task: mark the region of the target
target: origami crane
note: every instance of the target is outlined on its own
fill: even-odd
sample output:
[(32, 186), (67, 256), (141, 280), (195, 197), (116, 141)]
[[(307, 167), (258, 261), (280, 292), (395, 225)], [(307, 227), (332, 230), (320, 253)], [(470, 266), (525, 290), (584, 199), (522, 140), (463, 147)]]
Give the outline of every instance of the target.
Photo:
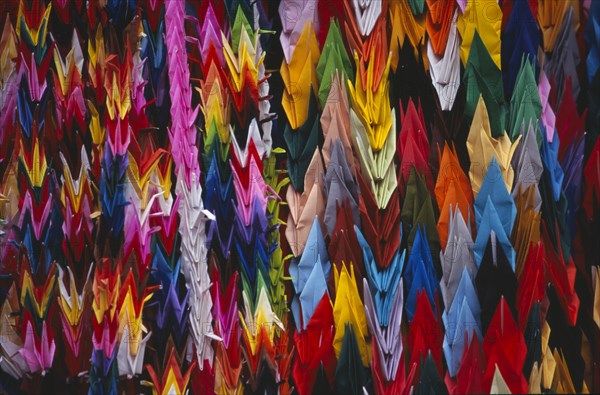
[(510, 104), (510, 113), (511, 115), (508, 127), (509, 134), (514, 142), (524, 125), (526, 127), (531, 124), (536, 124), (541, 117), (542, 109), (542, 105), (536, 83), (534, 66), (530, 60), (524, 58), (521, 63), (521, 66), (517, 75)]
[(297, 192), (292, 188), (288, 188), (286, 197), (289, 207), (289, 212), (286, 230), (285, 234), (291, 249), (295, 256), (300, 256), (304, 250), (306, 243), (314, 218), (317, 217), (321, 218), (325, 208), (324, 172), (319, 150), (315, 150), (304, 180), (304, 191), (301, 193)]
[(474, 42), (477, 36), (481, 37), (482, 41), (498, 69), (501, 68), (500, 56), (501, 52), (500, 38), (500, 34), (502, 19), (502, 12), (498, 4), (490, 0), (488, 0), (477, 3), (467, 2), (462, 14), (457, 22), (457, 28), (462, 38), (461, 49), (461, 58), (463, 65), (466, 65)]
[[(458, 17), (458, 12), (456, 9), (452, 15), (440, 15), (438, 21), (431, 23), (431, 29), (437, 29), (437, 26), (441, 24), (440, 31), (434, 30), (435, 33), (430, 33), (430, 37), (439, 37), (439, 41), (429, 40), (427, 48), (427, 56), (430, 66), (431, 79), (438, 95), (442, 110), (452, 110), (460, 83), (460, 53), (459, 48), (460, 42), (455, 23)], [(448, 2), (437, 0), (429, 0), (431, 10), (440, 10), (436, 12), (444, 13), (454, 8), (452, 2)], [(445, 36), (448, 40), (444, 40), (444, 32), (447, 28), (448, 30)], [(429, 15), (434, 15), (432, 11), (428, 16), (428, 23), (429, 21)], [(445, 48), (440, 54), (441, 47)], [(452, 23), (448, 23), (447, 20), (452, 20)], [(435, 16), (431, 16), (432, 21)]]
[(488, 116), (486, 106), (482, 97), (480, 96), (470, 129), (467, 141), (467, 146), (471, 163), (469, 173), (470, 178), (474, 195), (478, 194), (492, 158), (495, 158), (500, 170), (500, 174), (505, 182), (507, 190), (511, 191), (514, 178), (514, 170), (510, 163), (521, 138), (520, 136), (512, 143), (506, 134), (503, 133), (500, 137), (493, 137), (490, 127), (490, 119)]
[(370, 331), (373, 334), (376, 347), (373, 348), (373, 361), (377, 360), (381, 367), (374, 373), (381, 377), (385, 382), (392, 382), (401, 380), (398, 375), (399, 371), (403, 370), (400, 364), (403, 350), (402, 337), (400, 331), (400, 324), (402, 319), (403, 289), (402, 279), (396, 286), (391, 304), (389, 321), (383, 325), (377, 311), (382, 309), (376, 307), (376, 303), (368, 290), (368, 281), (363, 279), (364, 284), (365, 312)]
[[(325, 107), (333, 90), (333, 98), (337, 98), (337, 101), (345, 101), (347, 104), (347, 96), (341, 94), (341, 89), (345, 89), (345, 84), (339, 85), (339, 80), (335, 86), (334, 82), (336, 78), (345, 81), (353, 77), (352, 66), (350, 59), (346, 51), (340, 29), (337, 20), (332, 18), (329, 27), (326, 40), (323, 47), (316, 69), (319, 82), (319, 89), (318, 96), (321, 106)], [(323, 109), (324, 115), (327, 111)], [(310, 10), (310, 7), (305, 8)]]
[(346, 342), (346, 332), (352, 332), (356, 343), (356, 351), (360, 356), (360, 360), (363, 366), (368, 366), (370, 358), (367, 352), (367, 346), (365, 340), (365, 336), (368, 332), (367, 323), (365, 312), (357, 287), (352, 264), (350, 264), (350, 269), (343, 263), (341, 273), (334, 267), (334, 274), (336, 289), (336, 297), (333, 309), (334, 320), (336, 324), (336, 329), (333, 344), (338, 362), (342, 357), (340, 356)]
[(390, 47), (389, 49), (392, 54), (392, 70), (397, 73), (399, 63), (401, 59), (401, 48), (405, 46), (408, 42), (413, 50), (418, 47), (423, 38), (426, 31), (426, 18), (417, 17), (413, 13), (410, 8), (409, 2), (397, 1), (390, 1), (389, 16), (392, 28), (390, 40)]
[(506, 0), (259, 1), (65, 0), (0, 2), (0, 330), (0, 387), (4, 392), (127, 393), (332, 393), (373, 394), (598, 392), (600, 276), (597, 268), (600, 191), (600, 26), (600, 5), (590, 1)]
[[(565, 80), (570, 79), (572, 83), (572, 92), (575, 98), (578, 98), (580, 91), (580, 85), (576, 70), (577, 66), (580, 62), (580, 55), (578, 47), (574, 45), (577, 40), (574, 27), (579, 24), (578, 5), (571, 6), (567, 3), (565, 8), (559, 7), (564, 13), (561, 20), (560, 29), (553, 29), (553, 35), (549, 38), (548, 43), (553, 46), (552, 50), (552, 56), (547, 56), (544, 66), (544, 70), (554, 84), (556, 91), (556, 96), (560, 102), (565, 90)], [(544, 41), (546, 42), (546, 33), (542, 27)], [(553, 6), (545, 7), (544, 12)], [(541, 11), (538, 15), (543, 15), (546, 13)]]

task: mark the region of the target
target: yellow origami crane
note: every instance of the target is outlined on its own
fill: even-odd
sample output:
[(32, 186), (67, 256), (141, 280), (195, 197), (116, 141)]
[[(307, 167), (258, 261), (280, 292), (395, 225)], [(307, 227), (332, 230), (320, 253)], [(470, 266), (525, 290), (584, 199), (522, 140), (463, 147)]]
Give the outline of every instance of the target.
[(59, 51), (54, 51), (53, 55), (56, 69), (56, 72), (63, 96), (68, 96), (70, 89), (75, 88), (75, 81), (81, 79), (82, 72), (84, 61), (83, 53), (79, 41), (76, 30), (73, 32), (72, 45), (71, 49), (64, 60), (61, 57)]
[(90, 38), (88, 41), (88, 57), (89, 61), (88, 66), (88, 72), (90, 76), (90, 84), (96, 89), (100, 89), (100, 88), (104, 82), (104, 74), (106, 59), (104, 40), (102, 29), (100, 23), (97, 28), (95, 36)]
[(47, 163), (43, 147), (41, 149), (37, 136), (34, 140), (33, 152), (31, 158), (31, 163), (29, 163), (27, 155), (26, 155), (23, 141), (21, 139), (19, 157), (20, 157), (28, 174), (32, 187), (41, 187), (43, 184), (47, 169)]
[(285, 85), (283, 95), (282, 104), (288, 120), (293, 130), (297, 129), (307, 121), (311, 90), (318, 96), (319, 83), (316, 69), (320, 55), (319, 47), (312, 24), (309, 22), (305, 26), (292, 55), (289, 64), (284, 59), (280, 68), (281, 77)]
[(528, 382), (529, 386), (528, 389), (530, 394), (541, 394), (541, 371), (537, 361), (535, 361), (532, 368), (529, 378)]
[(542, 327), (542, 353), (541, 376), (542, 387), (547, 389), (551, 388), (555, 372), (556, 366), (556, 361), (549, 347), (549, 340), (551, 332), (551, 329), (546, 320)]
[(157, 175), (158, 183), (159, 188), (163, 191), (163, 198), (168, 201), (171, 197), (172, 177), (172, 171), (173, 161), (170, 156), (167, 160), (167, 166), (162, 170), (161, 167), (158, 167), (158, 171), (155, 174)]
[[(348, 85), (352, 108), (364, 126), (372, 149), (377, 152), (382, 149), (386, 141), (388, 135), (392, 129), (392, 110), (390, 105), (389, 90), (389, 82), (388, 78), (391, 62), (391, 53), (388, 57), (381, 82), (378, 87), (373, 86), (374, 51), (371, 53), (367, 73), (367, 81), (361, 81), (361, 73), (358, 71), (359, 67), (359, 60), (358, 53), (354, 52), (354, 56), (357, 66), (356, 81), (355, 85), (348, 79)], [(364, 85), (365, 89), (361, 89)]]
[(223, 44), (223, 48), (226, 60), (234, 86), (236, 92), (241, 92), (244, 86), (247, 71), (249, 71), (255, 82), (258, 77), (258, 65), (262, 64), (263, 61), (266, 54), (263, 53), (259, 59), (258, 63), (255, 63), (256, 53), (254, 45), (250, 40), (245, 30), (242, 30), (242, 38), (239, 43), (240, 47), (236, 56), (222, 32)]
[(9, 76), (15, 69), (15, 64), (14, 59), (17, 58), (17, 38), (10, 19), (10, 15), (7, 13), (3, 31), (0, 40), (0, 90), (4, 89), (3, 83), (7, 81)]
[(413, 15), (407, 0), (391, 0), (389, 7), (389, 18), (391, 26), (390, 51), (392, 55), (391, 67), (394, 72), (396, 72), (400, 58), (400, 53), (406, 37), (408, 37), (409, 41), (415, 50), (415, 55), (417, 55), (419, 46), (424, 36), (426, 30), (425, 25), (426, 22), (425, 13), (420, 16)]
[(63, 281), (64, 275), (64, 271), (59, 267), (59, 283), (60, 296), (58, 299), (61, 310), (69, 325), (74, 326), (79, 325), (84, 309), (84, 300), (89, 289), (89, 282), (93, 268), (91, 264), (81, 293), (78, 293), (74, 275), (69, 267), (66, 268), (69, 273), (69, 291), (65, 286)]
[(484, 44), (497, 67), (501, 70), (501, 65), (500, 54), (501, 50), (500, 35), (503, 15), (501, 9), (496, 0), (479, 0), (475, 1), (468, 1), (464, 13), (458, 17), (457, 28), (462, 39), (460, 54), (463, 65), (466, 65), (469, 55), (475, 30), (477, 30)]
[(262, 330), (265, 330), (271, 343), (273, 345), (276, 327), (284, 331), (286, 329), (272, 309), (268, 296), (268, 292), (261, 271), (257, 272), (257, 286), (258, 290), (256, 303), (254, 305), (245, 289), (242, 293), (244, 304), (245, 318), (239, 311), (240, 322), (245, 333), (250, 341), (252, 355), (256, 355), (260, 343), (258, 338)]
[(87, 100), (87, 104), (90, 117), (89, 128), (92, 137), (92, 141), (94, 145), (100, 146), (104, 143), (105, 135), (105, 128), (104, 124), (100, 120), (100, 116), (98, 111), (92, 101)]
[(106, 69), (104, 86), (106, 91), (106, 107), (110, 119), (114, 119), (118, 114), (122, 121), (128, 113), (131, 107), (131, 101), (130, 88), (132, 84), (131, 78), (130, 65), (126, 60), (124, 65), (119, 65), (117, 61), (118, 59), (117, 55), (111, 54), (106, 59)]
[(36, 287), (29, 271), (24, 269), (22, 276), (20, 302), (21, 306), (25, 305), (27, 299), (29, 299), (31, 303), (31, 313), (41, 320), (45, 320), (47, 315), (48, 310), (52, 302), (52, 295), (56, 278), (54, 274), (56, 265), (52, 265), (45, 283), (43, 286), (43, 293), (39, 293), (39, 287)]
[(474, 195), (476, 196), (479, 191), (487, 172), (487, 168), (493, 158), (495, 157), (501, 170), (501, 174), (506, 185), (507, 190), (511, 192), (514, 176), (514, 171), (511, 164), (512, 157), (520, 141), (522, 136), (519, 136), (513, 143), (505, 132), (500, 138), (492, 138), (489, 118), (485, 104), (481, 95), (480, 95), (467, 140), (467, 148), (471, 162), (469, 174)]
[(144, 305), (153, 297), (153, 291), (158, 287), (147, 287), (145, 288), (140, 300), (138, 300), (138, 289), (133, 275), (133, 271), (129, 271), (126, 278), (119, 297), (119, 319), (118, 342), (120, 342), (125, 332), (129, 336), (127, 343), (129, 347), (130, 355), (135, 356), (138, 354), (143, 335), (147, 330), (142, 321), (142, 313)]
[(81, 160), (82, 164), (79, 172), (79, 176), (77, 180), (74, 180), (69, 167), (64, 156), (60, 153), (62, 164), (63, 162), (63, 177), (64, 179), (61, 191), (61, 203), (66, 207), (69, 201), (74, 212), (79, 214), (82, 202), (86, 196), (91, 198), (93, 196), (90, 182), (87, 176), (87, 172), (89, 168), (89, 164), (86, 151), (84, 146), (82, 146), (81, 153)]
[(391, 124), (390, 131), (387, 135), (382, 147), (377, 153), (369, 143), (369, 136), (364, 124), (360, 120), (352, 109), (350, 115), (351, 121), (352, 143), (359, 160), (360, 172), (365, 181), (370, 188), (380, 209), (386, 208), (393, 193), (396, 189), (398, 182), (394, 160), (396, 152), (396, 121), (395, 114), (392, 110), (390, 118)]
[(569, 369), (565, 360), (564, 353), (555, 348), (553, 356), (556, 362), (556, 369), (551, 387), (554, 393), (561, 394), (572, 394), (576, 393), (575, 389)]
[(365, 339), (368, 332), (366, 317), (364, 307), (357, 287), (353, 264), (350, 262), (350, 273), (345, 264), (343, 261), (341, 272), (337, 271), (337, 266), (334, 265), (334, 277), (335, 281), (336, 297), (333, 310), (336, 331), (333, 344), (337, 359), (339, 358), (346, 329), (346, 324), (351, 324), (355, 334), (362, 362), (365, 367), (369, 366), (370, 356)]
[(113, 320), (117, 312), (119, 292), (121, 287), (120, 274), (116, 272), (111, 273), (108, 260), (105, 260), (102, 265), (103, 269), (96, 268), (93, 284), (93, 291), (94, 299), (92, 305), (97, 322), (102, 323), (105, 313), (109, 313), (109, 320)]

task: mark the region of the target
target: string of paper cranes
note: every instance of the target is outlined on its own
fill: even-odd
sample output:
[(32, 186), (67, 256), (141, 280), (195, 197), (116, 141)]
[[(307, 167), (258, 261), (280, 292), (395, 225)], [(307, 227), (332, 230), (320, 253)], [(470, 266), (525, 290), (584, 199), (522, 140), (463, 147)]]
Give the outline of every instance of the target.
[(0, 393), (176, 394), (273, 394), (600, 393), (600, 1), (588, 0), (13, 0), (0, 3)]

